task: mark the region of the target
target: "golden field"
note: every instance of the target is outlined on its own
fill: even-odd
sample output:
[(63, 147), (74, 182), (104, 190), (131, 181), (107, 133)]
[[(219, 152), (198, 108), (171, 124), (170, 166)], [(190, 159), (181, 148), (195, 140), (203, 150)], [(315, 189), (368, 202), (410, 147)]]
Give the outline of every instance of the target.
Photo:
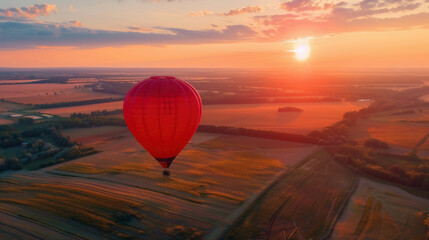
[[(189, 231), (196, 235), (207, 235), (219, 224), (252, 196), (262, 191), (268, 182), (272, 181), (289, 168), (313, 152), (317, 148), (310, 145), (254, 138), (198, 133), (194, 137), (172, 165), (172, 178), (164, 178), (161, 174), (162, 167), (137, 143), (125, 127), (98, 127), (94, 128), (64, 130), (65, 134), (86, 145), (94, 146), (102, 152), (58, 165), (35, 171), (23, 171), (4, 175), (0, 181), (0, 215), (11, 221), (0, 227), (5, 233), (31, 240), (35, 231), (42, 237), (51, 235), (65, 238), (70, 235), (92, 239), (102, 239), (105, 235), (112, 239), (136, 239), (140, 238), (173, 239), (176, 231)], [(20, 233), (16, 233), (13, 229), (22, 224), (23, 219), (32, 219), (31, 223), (27, 223)], [(269, 154), (270, 149), (275, 153)]]
[(414, 112), (402, 112), (394, 111), (384, 112), (381, 114), (377, 114), (366, 119), (361, 119), (357, 121), (357, 125), (350, 128), (350, 139), (356, 139), (359, 141), (363, 141), (369, 138), (375, 138), (387, 142), (391, 147), (391, 151), (399, 153), (403, 153), (410, 152), (414, 150), (424, 157), (429, 156), (426, 150), (428, 141), (425, 137), (429, 132), (429, 108), (423, 109), (412, 109)]

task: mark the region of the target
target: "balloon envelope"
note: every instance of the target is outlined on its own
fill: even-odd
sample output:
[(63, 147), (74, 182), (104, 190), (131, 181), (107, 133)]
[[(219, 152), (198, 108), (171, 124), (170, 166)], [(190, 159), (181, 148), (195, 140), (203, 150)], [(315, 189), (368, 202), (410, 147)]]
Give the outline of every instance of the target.
[(201, 118), (202, 110), (202, 105), (200, 97), (196, 90), (189, 84), (173, 77), (165, 76), (155, 76), (141, 82), (131, 88), (125, 98), (123, 105), (123, 112), (126, 123), (130, 131), (137, 140), (164, 168), (168, 168), (174, 159), (187, 144), (197, 129)]

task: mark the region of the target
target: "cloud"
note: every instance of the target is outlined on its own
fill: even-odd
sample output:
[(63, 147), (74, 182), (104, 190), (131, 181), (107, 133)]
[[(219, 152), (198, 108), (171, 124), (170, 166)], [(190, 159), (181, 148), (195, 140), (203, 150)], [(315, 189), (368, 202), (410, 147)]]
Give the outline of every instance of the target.
[(292, 38), (310, 36), (317, 36), (329, 34), (336, 34), (348, 32), (367, 31), (381, 31), (398, 30), (419, 27), (429, 27), (429, 13), (419, 13), (417, 14), (411, 14), (399, 17), (383, 18), (376, 18), (372, 17), (368, 18), (360, 18), (348, 21), (344, 21), (336, 18), (328, 18), (323, 20), (303, 18), (292, 18), (285, 15), (270, 16), (269, 19), (261, 20), (266, 26), (272, 26), (262, 32), (267, 36), (267, 40), (273, 41), (276, 40), (284, 40)]
[(56, 13), (57, 11), (56, 6), (52, 4), (36, 4), (29, 7), (14, 8), (0, 9), (0, 20), (29, 20), (33, 19), (38, 16), (47, 16), (51, 14), (52, 13)]
[(244, 25), (231, 25), (221, 29), (214, 29), (192, 30), (177, 28), (156, 28), (167, 31), (171, 33), (149, 33), (130, 31), (124, 32), (118, 31), (96, 30), (68, 25), (41, 23), (9, 22), (0, 22), (0, 48), (6, 49), (27, 48), (35, 48), (38, 46), (72, 46), (84, 48), (96, 48), (110, 46), (139, 45), (187, 44), (201, 44), (251, 41), (256, 38), (257, 33), (249, 27)]
[(158, 28), (150, 27), (132, 26), (127, 27), (127, 29), (134, 31), (135, 31), (143, 33), (160, 33), (169, 34), (173, 34), (172, 32), (167, 30)]
[(68, 7), (70, 8), (70, 12), (73, 13), (75, 12), (74, 6), (72, 4)]
[(71, 26), (76, 27), (82, 27), (83, 25), (83, 23), (79, 21), (70, 21), (67, 23)]
[[(139, 0), (142, 2), (178, 2), (182, 0), (180, 0)], [(125, 0), (118, 0), (118, 2), (125, 2)]]
[(384, 31), (405, 29), (410, 28), (429, 27), (429, 13), (426, 9), (420, 10), (422, 5), (421, 1), (413, 0), (361, 0), (356, 3), (344, 2), (340, 2), (333, 4), (327, 8), (321, 7), (327, 4), (320, 1), (302, 0), (294, 0), (287, 3), (285, 7), (288, 13), (279, 15), (257, 16), (253, 19), (263, 27), (262, 31), (268, 41), (285, 40), (292, 38), (342, 33), (346, 32), (367, 31)]
[(332, 1), (328, 2), (318, 1), (317, 2), (312, 0), (293, 0), (291, 1), (282, 3), (280, 7), (285, 10), (290, 11), (298, 12), (309, 11), (321, 10), (325, 10), (332, 7), (333, 5)]
[(206, 10), (204, 10), (197, 12), (192, 11), (187, 14), (189, 16), (207, 16), (211, 15), (226, 16), (233, 16), (246, 14), (251, 13), (257, 13), (262, 11), (263, 10), (261, 7), (257, 6), (249, 6), (245, 7), (236, 9), (233, 9), (227, 12), (223, 13), (216, 13)]
[(362, 17), (372, 16), (380, 14), (391, 13), (405, 12), (414, 10), (420, 7), (422, 3), (411, 3), (394, 0), (388, 1), (390, 0), (381, 1), (379, 2), (375, 0), (365, 0), (360, 2), (357, 9), (352, 7), (346, 7), (338, 6), (332, 9), (332, 15), (338, 17), (346, 19), (350, 19)]
[(216, 15), (214, 14), (216, 13), (205, 10), (201, 10), (203, 11), (196, 12), (192, 11), (187, 14), (189, 16), (201, 16)]
[(262, 10), (262, 8), (258, 6), (248, 6), (238, 9), (233, 9), (228, 12), (223, 14), (225, 16), (232, 16), (245, 14), (250, 13), (254, 13), (261, 12)]

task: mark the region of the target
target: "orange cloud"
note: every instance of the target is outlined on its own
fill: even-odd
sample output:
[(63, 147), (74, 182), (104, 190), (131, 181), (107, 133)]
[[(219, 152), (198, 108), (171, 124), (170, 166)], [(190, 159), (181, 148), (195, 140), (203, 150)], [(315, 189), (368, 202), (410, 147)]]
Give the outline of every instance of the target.
[(210, 15), (229, 16), (233, 16), (251, 13), (255, 13), (260, 12), (263, 10), (261, 7), (257, 6), (249, 6), (245, 7), (236, 9), (233, 9), (227, 12), (223, 13), (216, 13), (206, 10), (204, 10), (197, 12), (192, 11), (187, 14), (189, 16), (206, 16)]
[(214, 14), (216, 13), (205, 10), (201, 10), (203, 11), (196, 12), (192, 11), (187, 14), (189, 16), (201, 16), (216, 15)]
[(328, 3), (322, 3), (311, 0), (293, 0), (289, 2), (285, 2), (281, 4), (281, 8), (288, 11), (296, 11), (294, 12), (309, 11), (322, 10), (322, 9), (327, 8), (332, 4)]
[(56, 6), (52, 4), (36, 4), (29, 7), (14, 8), (0, 9), (0, 20), (3, 19), (10, 20), (29, 19), (33, 19), (38, 16), (47, 16), (51, 14), (52, 13), (56, 13), (57, 11)]
[(228, 25), (221, 29), (203, 29), (193, 30), (181, 28), (167, 28), (157, 27), (161, 32), (114, 31), (108, 30), (97, 30), (81, 27), (74, 26), (69, 23), (65, 24), (61, 24), (17, 22), (0, 22), (0, 32), (5, 32), (5, 34), (0, 34), (0, 49), (34, 48), (38, 46), (73, 46), (87, 48), (98, 48), (108, 46), (141, 45), (189, 44), (225, 43), (250, 41), (256, 38), (257, 34), (251, 27), (244, 25)]
[(254, 13), (261, 12), (262, 10), (262, 8), (258, 6), (249, 6), (239, 9), (233, 9), (228, 12), (223, 14), (225, 16), (232, 16), (245, 14), (250, 13)]
[(69, 21), (69, 25), (75, 27), (82, 27), (83, 25), (83, 23), (79, 21)]
[(130, 26), (128, 27), (126, 27), (130, 30), (139, 32), (144, 33), (161, 33), (168, 34), (172, 34), (174, 33), (165, 29), (156, 28), (150, 27)]
[(293, 0), (281, 4), (281, 7), (289, 12), (281, 15), (275, 15), (257, 16), (253, 19), (263, 27), (262, 33), (266, 35), (268, 41), (285, 40), (298, 37), (317, 36), (350, 32), (369, 31), (386, 31), (416, 28), (425, 28), (429, 27), (429, 12), (425, 9), (421, 7), (424, 3), (414, 0), (405, 1), (397, 0), (361, 0), (356, 3), (344, 2), (340, 2), (335, 4), (327, 2), (311, 0)]

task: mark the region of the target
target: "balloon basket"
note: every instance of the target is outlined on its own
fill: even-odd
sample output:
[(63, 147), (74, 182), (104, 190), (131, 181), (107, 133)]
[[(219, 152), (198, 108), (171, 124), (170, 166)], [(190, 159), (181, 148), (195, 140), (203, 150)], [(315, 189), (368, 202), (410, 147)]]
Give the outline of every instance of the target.
[(167, 178), (169, 178), (171, 174), (170, 170), (167, 168), (166, 167), (163, 171), (162, 175)]

